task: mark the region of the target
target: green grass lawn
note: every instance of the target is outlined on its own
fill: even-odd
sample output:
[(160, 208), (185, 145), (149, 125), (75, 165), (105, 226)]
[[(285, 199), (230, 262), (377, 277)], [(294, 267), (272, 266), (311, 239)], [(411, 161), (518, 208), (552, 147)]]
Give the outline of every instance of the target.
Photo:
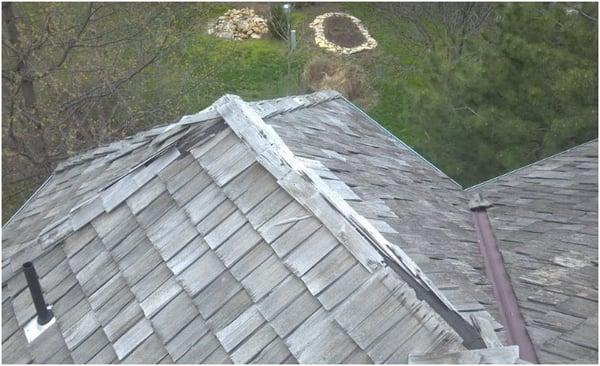
[[(405, 46), (405, 35), (412, 30), (401, 20), (383, 16), (372, 3), (326, 3), (295, 9), (292, 16), (293, 26), (298, 32), (298, 49), (290, 55), (285, 42), (272, 39), (237, 41), (224, 40), (198, 33), (173, 59), (182, 74), (189, 75), (185, 88), (191, 92), (186, 95), (186, 107), (190, 112), (206, 107), (224, 93), (235, 93), (248, 100), (262, 99), (304, 93), (301, 77), (304, 66), (311, 58), (320, 55), (332, 55), (316, 46), (309, 25), (316, 16), (329, 11), (339, 11), (346, 12), (361, 19), (378, 44), (376, 49), (342, 57), (343, 61), (360, 65), (367, 71), (370, 84), (376, 95), (374, 103), (359, 106), (393, 133), (412, 146), (422, 133), (408, 122), (404, 117), (408, 101), (403, 92), (406, 88), (418, 88), (423, 82), (419, 62), (426, 51), (424, 47)], [(218, 11), (225, 11), (221, 5)]]
[[(400, 118), (405, 107), (401, 91), (406, 84), (419, 85), (418, 67), (419, 53), (425, 50), (404, 47), (402, 33), (410, 31), (402, 21), (381, 21), (381, 16), (369, 3), (328, 3), (294, 9), (293, 24), (298, 33), (298, 49), (289, 55), (286, 42), (269, 38), (264, 39), (239, 41), (218, 39), (203, 32), (188, 40), (181, 49), (168, 60), (168, 64), (175, 70), (174, 74), (186, 75), (182, 87), (190, 91), (185, 97), (185, 107), (190, 112), (204, 108), (225, 93), (235, 93), (248, 100), (271, 98), (307, 92), (300, 81), (304, 66), (312, 57), (329, 54), (315, 45), (308, 25), (318, 15), (328, 11), (344, 11), (362, 20), (379, 45), (375, 50), (347, 56), (342, 59), (363, 66), (368, 73), (371, 86), (377, 93), (376, 102), (363, 107), (370, 114), (392, 132), (409, 142), (414, 132)], [(221, 14), (229, 7), (221, 4), (213, 8), (204, 21)]]
[[(221, 39), (208, 35), (204, 25), (197, 34), (184, 42), (181, 47), (167, 59), (165, 68), (173, 70), (172, 75), (183, 76), (180, 87), (189, 92), (184, 95), (184, 106), (189, 113), (205, 108), (225, 93), (236, 94), (247, 100), (264, 99), (303, 93), (304, 89), (301, 82), (301, 76), (305, 63), (318, 51), (300, 42), (299, 46), (293, 53), (289, 53), (287, 43), (267, 36), (262, 39), (249, 39), (242, 41)], [(200, 20), (205, 24), (220, 15), (230, 7), (220, 4), (210, 11), (209, 15)], [(291, 22), (299, 27), (306, 22), (304, 13), (295, 12)], [(236, 7), (244, 7), (239, 3)]]

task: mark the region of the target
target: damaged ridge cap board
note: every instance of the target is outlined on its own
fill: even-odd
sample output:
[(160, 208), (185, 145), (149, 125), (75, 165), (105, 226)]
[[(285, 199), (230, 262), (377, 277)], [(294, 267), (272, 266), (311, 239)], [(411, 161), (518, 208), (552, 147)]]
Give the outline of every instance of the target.
[(295, 156), (271, 126), (267, 125), (253, 108), (235, 95), (225, 95), (213, 104), (226, 123), (233, 131), (256, 155), (256, 160), (276, 178), (280, 186), (319, 219), (323, 224), (353, 255), (369, 272), (375, 272), (378, 268), (388, 265), (406, 282), (416, 291), (419, 299), (424, 301), (436, 311), (464, 340), (463, 344), (470, 349), (487, 348), (480, 334), (437, 288), (402, 249), (389, 243), (373, 226), (370, 222), (357, 213), (316, 175), (305, 167)]
[[(239, 97), (234, 95), (226, 95), (215, 102), (214, 106), (226, 123), (257, 155), (257, 159), (278, 181), (283, 188), (318, 217), (336, 237), (371, 272), (385, 262), (376, 249), (377, 248), (424, 287), (433, 293), (448, 309), (458, 314), (456, 309), (425, 275), (409, 256), (401, 249), (391, 244), (363, 217), (358, 214), (316, 175), (304, 167), (274, 130), (262, 120), (258, 113)], [(332, 208), (343, 218), (341, 225), (339, 217), (331, 218), (323, 212)], [(367, 240), (373, 245), (364, 245)]]
[(341, 241), (363, 265), (371, 272), (383, 265), (383, 259), (374, 248), (365, 246), (359, 247), (347, 240), (348, 235), (353, 235), (349, 225), (346, 220), (334, 222), (324, 213), (333, 209), (323, 200), (319, 191), (314, 185), (306, 184), (307, 172), (271, 127), (265, 124), (255, 110), (236, 96), (226, 95), (215, 102), (216, 108), (232, 131), (253, 150), (259, 163), (276, 178), (279, 184), (283, 188), (318, 217), (338, 240), (342, 237)]
[[(260, 108), (261, 105), (281, 102), (285, 100), (292, 100), (299, 104), (290, 111), (294, 111), (300, 108), (311, 107), (334, 99), (344, 97), (340, 93), (334, 90), (324, 90), (308, 95), (304, 95), (291, 97), (283, 97), (265, 100), (256, 101), (247, 103), (254, 108), (258, 108), (257, 112), (261, 118), (270, 117), (283, 113), (290, 112), (282, 108), (269, 112)], [(182, 116), (179, 121), (165, 127), (165, 132), (180, 125), (184, 125), (204, 122), (210, 120), (222, 117), (215, 108), (215, 104), (214, 104), (194, 114)]]

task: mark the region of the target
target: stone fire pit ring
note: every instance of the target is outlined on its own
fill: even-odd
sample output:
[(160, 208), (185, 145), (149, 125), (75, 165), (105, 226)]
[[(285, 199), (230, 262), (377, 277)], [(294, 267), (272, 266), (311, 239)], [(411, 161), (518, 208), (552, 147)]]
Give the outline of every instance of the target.
[[(331, 12), (318, 15), (313, 22), (310, 23), (310, 27), (315, 31), (315, 43), (320, 47), (332, 52), (347, 55), (366, 50), (374, 49), (377, 45), (377, 41), (371, 37), (366, 27), (362, 24), (361, 20), (347, 13), (335, 12)], [(325, 27), (324, 25), (326, 20), (332, 17), (343, 17), (348, 19), (354, 23), (364, 38), (364, 42), (354, 47), (345, 47), (337, 44), (327, 39), (325, 33)]]

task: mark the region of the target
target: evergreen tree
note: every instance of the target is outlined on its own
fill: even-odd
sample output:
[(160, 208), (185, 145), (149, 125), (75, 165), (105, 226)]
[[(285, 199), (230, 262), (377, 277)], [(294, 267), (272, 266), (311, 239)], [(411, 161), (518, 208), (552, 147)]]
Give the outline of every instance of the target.
[(597, 137), (598, 100), (597, 49), (597, 3), (586, 3), (577, 7), (565, 4), (512, 3), (500, 5), (496, 10), (496, 24), (486, 29), (480, 36), (467, 40), (465, 53), (456, 59), (444, 51), (432, 52), (428, 58), (424, 73), (430, 75), (425, 85), (408, 89), (412, 103), (408, 119), (421, 129), (423, 137), (416, 144), (419, 150), (428, 152), (427, 156), (467, 187), (471, 185)]

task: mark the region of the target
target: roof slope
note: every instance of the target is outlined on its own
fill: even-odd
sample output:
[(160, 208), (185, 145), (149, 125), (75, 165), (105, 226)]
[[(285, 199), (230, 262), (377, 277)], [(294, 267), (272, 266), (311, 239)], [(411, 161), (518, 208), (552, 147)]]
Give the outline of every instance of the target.
[[(179, 123), (147, 131), (121, 142), (85, 153), (64, 163), (5, 227), (3, 243), (3, 362), (10, 362), (184, 362), (188, 363), (255, 362), (399, 363), (408, 361), (409, 353), (443, 354), (463, 351), (468, 331), (446, 320), (455, 307), (400, 247), (392, 245), (371, 222), (360, 215), (333, 190), (286, 147), (274, 130), (267, 126), (256, 112), (237, 97), (225, 96), (207, 110), (182, 119)], [(53, 304), (57, 322), (29, 345), (21, 329), (35, 314), (20, 265), (33, 259), (49, 303)], [(335, 94), (321, 93), (306, 97), (296, 109), (340, 98)], [(513, 348), (503, 351), (499, 349), (507, 362), (517, 361)], [(416, 298), (419, 292), (427, 295), (434, 305)]]
[(542, 363), (597, 362), (598, 270), (598, 164), (597, 160), (598, 144), (595, 140), (470, 188), (469, 192), (478, 192), (493, 204), (488, 213), (531, 336)]
[(483, 260), (480, 254), (466, 195), (459, 185), (388, 132), (339, 94), (308, 108), (297, 108), (304, 103), (301, 97), (291, 97), (253, 103), (254, 107), (263, 115), (266, 123), (272, 125), (296, 156), (300, 157), (319, 174), (328, 185), (347, 201), (351, 207), (371, 221), (388, 241), (403, 249), (467, 319), (473, 314), (486, 317), (494, 323), (497, 330), (503, 326), (493, 319), (499, 319), (491, 287), (483, 269)]

